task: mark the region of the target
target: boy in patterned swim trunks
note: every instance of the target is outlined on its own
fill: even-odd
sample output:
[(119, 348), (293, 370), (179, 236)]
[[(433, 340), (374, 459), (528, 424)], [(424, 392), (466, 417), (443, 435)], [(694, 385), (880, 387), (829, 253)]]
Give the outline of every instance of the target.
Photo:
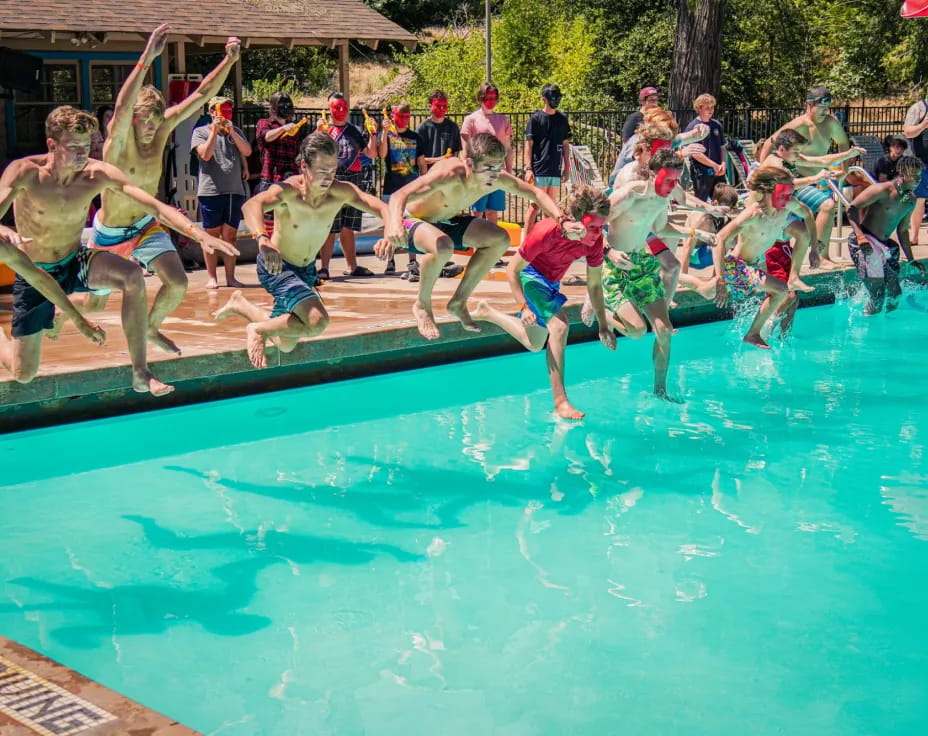
[[(903, 156), (897, 161), (896, 176), (893, 180), (870, 185), (854, 198), (848, 212), (853, 231), (847, 243), (859, 275), (869, 294), (869, 299), (865, 314), (871, 315), (882, 311), (885, 302), (886, 311), (897, 309), (901, 288), (899, 283), (900, 263), (900, 246), (909, 263), (925, 275), (925, 265), (913, 259), (908, 222), (915, 205), (915, 191), (921, 180), (924, 164), (913, 156)], [(895, 231), (898, 242), (891, 238)]]
[[(754, 171), (747, 184), (751, 194), (742, 212), (718, 232), (714, 253), (714, 265), (719, 276), (716, 287), (716, 305), (726, 307), (731, 291), (744, 297), (762, 289), (768, 294), (744, 338), (744, 342), (765, 349), (770, 347), (761, 336), (761, 329), (786, 300), (788, 287), (786, 281), (766, 273), (762, 267), (766, 252), (782, 238), (790, 215), (809, 217), (805, 206), (793, 199), (793, 177), (784, 167), (764, 166)], [(735, 242), (732, 250), (726, 253), (729, 242)]]
[(528, 350), (536, 353), (546, 347), (548, 371), (557, 415), (566, 419), (581, 419), (585, 414), (577, 409), (568, 400), (564, 383), (565, 355), (569, 326), (563, 307), (567, 300), (560, 290), (560, 282), (574, 260), (585, 258), (587, 266), (587, 288), (598, 319), (600, 340), (609, 349), (615, 349), (615, 337), (606, 319), (601, 280), (603, 257), (603, 229), (610, 206), (608, 198), (604, 193), (590, 187), (582, 186), (575, 189), (565, 204), (566, 212), (584, 225), (586, 232), (580, 239), (565, 237), (556, 221), (548, 219), (536, 224), (515, 256), (509, 262), (507, 274), (514, 298), (521, 308), (517, 316), (508, 315), (490, 307), (486, 301), (480, 301), (473, 318), (496, 324), (516, 339)]
[[(670, 400), (666, 386), (672, 329), (659, 260), (647, 250), (647, 240), (652, 235), (658, 238), (677, 239), (687, 231), (668, 222), (669, 197), (677, 186), (682, 172), (683, 159), (665, 147), (652, 155), (648, 163), (649, 177), (646, 181), (632, 181), (622, 185), (610, 195), (611, 209), (608, 222), (608, 254), (604, 264), (603, 287), (609, 324), (627, 337), (640, 338), (646, 333), (646, 321), (651, 324), (655, 338), (653, 357), (655, 370), (654, 393), (660, 398)], [(713, 234), (697, 231), (698, 236), (708, 242), (714, 242)]]
[(420, 287), (413, 311), (420, 334), (430, 340), (438, 339), (439, 332), (432, 313), (431, 293), (442, 267), (455, 250), (475, 249), (465, 273), (447, 306), (449, 312), (460, 321), (466, 331), (480, 331), (467, 309), (467, 300), (476, 286), (510, 246), (509, 234), (499, 226), (484, 219), (460, 214), (491, 191), (498, 189), (537, 204), (546, 215), (556, 220), (564, 232), (582, 235), (583, 226), (562, 213), (557, 204), (544, 191), (503, 171), (507, 149), (500, 140), (488, 133), (479, 133), (469, 138), (467, 159), (452, 158), (439, 160), (422, 176), (405, 185), (390, 197), (389, 220), (384, 227), (389, 249), (376, 254), (385, 259), (391, 257), (394, 249), (413, 249), (424, 256), (420, 259)]
[[(242, 209), (244, 220), (258, 242), (257, 274), (262, 285), (275, 299), (271, 314), (246, 299), (240, 290), (235, 291), (227, 304), (213, 315), (217, 321), (236, 314), (247, 319), (247, 353), (255, 368), (267, 367), (266, 342), (271, 339), (281, 352), (292, 352), (299, 339), (319, 335), (327, 327), (329, 317), (315, 286), (317, 279), (315, 259), (327, 241), (333, 223), (343, 207), (352, 207), (386, 219), (388, 207), (378, 199), (361, 191), (355, 184), (335, 179), (338, 165), (338, 144), (326, 133), (316, 131), (302, 142), (298, 159), (300, 174), (274, 184), (246, 202)], [(264, 212), (274, 212), (273, 236), (268, 236), (264, 229)], [(378, 250), (384, 251), (384, 244), (378, 244)]]

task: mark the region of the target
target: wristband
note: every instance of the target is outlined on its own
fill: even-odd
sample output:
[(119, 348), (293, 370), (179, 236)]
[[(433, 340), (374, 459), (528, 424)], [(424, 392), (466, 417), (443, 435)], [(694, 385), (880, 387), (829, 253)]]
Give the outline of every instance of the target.
[(694, 227), (691, 227), (689, 230), (689, 236), (690, 238), (694, 238), (695, 237), (695, 233), (696, 231)]
[(146, 72), (150, 70), (150, 65), (144, 65), (140, 62), (138, 63), (137, 64), (137, 68), (143, 71), (144, 72)]
[(520, 305), (519, 310), (519, 312), (522, 313), (529, 311), (526, 302), (524, 302)]
[(264, 231), (256, 231), (251, 233), (251, 236), (257, 240), (261, 238), (262, 236), (270, 238), (270, 236)]
[(559, 226), (563, 227), (565, 222), (572, 222), (573, 218), (566, 214), (562, 214), (556, 218), (556, 222), (557, 222)]
[(194, 230), (197, 226), (193, 223), (185, 227), (184, 234), (189, 237), (195, 239)]

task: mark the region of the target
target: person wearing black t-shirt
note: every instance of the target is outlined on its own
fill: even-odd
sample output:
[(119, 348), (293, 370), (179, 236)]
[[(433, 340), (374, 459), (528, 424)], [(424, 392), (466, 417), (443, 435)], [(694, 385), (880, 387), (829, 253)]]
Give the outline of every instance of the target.
[[(559, 86), (547, 83), (542, 89), (544, 108), (533, 113), (527, 124), (524, 157), (526, 164), (525, 179), (539, 188), (556, 201), (559, 197), (562, 168), (566, 169), (568, 165), (569, 145), (572, 135), (567, 117), (557, 110), (562, 98)], [(524, 233), (526, 237), (538, 218), (539, 208), (532, 202), (527, 212)]]
[(908, 143), (904, 138), (897, 136), (891, 136), (888, 141), (886, 155), (880, 157), (876, 163), (873, 173), (875, 179), (879, 182), (885, 182), (896, 178), (898, 161), (905, 153), (908, 148)]
[(448, 102), (446, 94), (441, 90), (434, 90), (429, 96), (429, 103), (432, 115), (421, 124), (416, 131), (421, 140), (422, 147), (426, 169), (443, 158), (450, 156), (457, 156), (462, 149), (459, 125), (446, 117), (448, 108)]
[[(377, 157), (376, 140), (363, 130), (348, 121), (349, 108), (343, 94), (335, 92), (330, 97), (331, 124), (327, 125), (320, 120), (320, 128), (336, 141), (338, 148), (338, 162), (336, 180), (349, 182), (363, 190), (363, 177), (361, 161), (362, 153), (373, 159)], [(336, 216), (331, 229), (331, 233), (320, 253), (321, 267), (317, 273), (318, 278), (324, 280), (329, 279), (329, 265), (334, 249), (335, 236), (338, 235), (348, 269), (343, 274), (349, 276), (372, 276), (373, 272), (357, 263), (355, 233), (361, 230), (362, 212), (354, 207), (344, 206)]]

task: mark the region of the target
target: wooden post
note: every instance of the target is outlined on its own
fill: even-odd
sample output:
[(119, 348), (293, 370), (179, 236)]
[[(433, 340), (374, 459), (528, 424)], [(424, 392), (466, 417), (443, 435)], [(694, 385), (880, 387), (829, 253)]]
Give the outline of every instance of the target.
[(348, 40), (339, 40), (339, 61), (338, 68), (339, 90), (344, 96), (350, 108), (350, 93), (348, 43)]
[(175, 49), (176, 73), (181, 74), (186, 74), (186, 66), (185, 41), (179, 41), (175, 43)]
[(235, 108), (241, 108), (243, 104), (243, 71), (241, 55), (240, 55), (233, 68), (233, 104)]

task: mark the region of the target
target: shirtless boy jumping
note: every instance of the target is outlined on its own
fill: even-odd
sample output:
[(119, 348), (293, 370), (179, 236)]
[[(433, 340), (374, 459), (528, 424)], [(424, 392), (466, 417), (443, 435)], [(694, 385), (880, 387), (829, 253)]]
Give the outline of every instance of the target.
[(413, 311), (420, 334), (433, 341), (440, 335), (432, 313), (432, 290), (444, 264), (455, 250), (475, 249), (464, 276), (447, 306), (448, 311), (460, 321), (464, 329), (476, 332), (480, 330), (468, 311), (467, 300), (479, 281), (483, 279), (510, 245), (509, 235), (501, 227), (484, 219), (461, 213), (495, 188), (537, 204), (546, 215), (558, 221), (563, 231), (583, 235), (583, 226), (561, 212), (556, 203), (544, 191), (503, 171), (506, 155), (504, 144), (491, 134), (481, 133), (469, 139), (467, 160), (452, 158), (440, 160), (424, 175), (407, 184), (392, 195), (389, 204), (389, 220), (384, 232), (389, 246), (377, 255), (388, 259), (395, 248), (411, 248), (422, 254), (419, 292)]
[[(910, 264), (925, 274), (925, 265), (913, 259), (908, 223), (915, 204), (915, 190), (920, 182), (924, 164), (915, 156), (902, 156), (897, 161), (896, 176), (893, 180), (869, 185), (854, 199), (848, 212), (853, 231), (849, 238), (848, 246), (859, 275), (869, 294), (869, 302), (864, 313), (871, 315), (881, 311), (885, 303), (887, 312), (896, 309), (901, 291), (899, 282), (900, 266), (900, 246)], [(898, 242), (891, 238), (895, 231)]]
[[(118, 95), (103, 150), (103, 160), (121, 170), (134, 185), (154, 196), (161, 180), (164, 150), (170, 136), (180, 123), (201, 111), (206, 101), (218, 93), (239, 55), (240, 41), (230, 37), (225, 48), (225, 57), (188, 98), (166, 109), (165, 99), (155, 87), (143, 85), (146, 73), (163, 51), (170, 28), (163, 24), (152, 33), (140, 59), (127, 78)], [(168, 234), (151, 214), (135, 200), (114, 190), (106, 190), (102, 198), (102, 210), (94, 217), (91, 247), (106, 250), (126, 258), (132, 256), (161, 279), (162, 285), (153, 302), (148, 320), (147, 340), (168, 352), (181, 353), (175, 343), (159, 332), (162, 322), (181, 303), (187, 288), (187, 278), (181, 261)], [(107, 297), (91, 296), (82, 311), (101, 311), (105, 306)], [(215, 250), (230, 255), (237, 255), (233, 246), (216, 237), (211, 241)]]
[[(744, 338), (744, 342), (765, 349), (770, 347), (761, 336), (763, 326), (786, 300), (789, 288), (785, 281), (765, 272), (762, 267), (768, 250), (782, 238), (791, 214), (812, 224), (807, 208), (792, 197), (794, 189), (792, 174), (784, 168), (773, 166), (764, 166), (754, 171), (746, 184), (752, 194), (742, 211), (717, 234), (713, 260), (718, 278), (716, 288), (716, 305), (724, 308), (729, 300), (729, 290), (746, 296), (760, 289), (768, 294)], [(729, 244), (734, 238), (734, 246), (730, 252), (726, 252)]]
[[(91, 137), (97, 126), (96, 120), (87, 113), (67, 106), (54, 109), (45, 121), (49, 153), (12, 161), (0, 177), (0, 217), (13, 205), (22, 251), (60, 285), (62, 292), (112, 290), (122, 291), (122, 320), (132, 365), (132, 389), (161, 396), (174, 389), (154, 378), (148, 368), (146, 354), (146, 295), (141, 271), (131, 262), (109, 253), (81, 248), (81, 234), (92, 199), (99, 194), (116, 191), (178, 232), (182, 232), (199, 241), (204, 248), (216, 247), (219, 243), (175, 209), (160, 202), (128, 181), (114, 166), (89, 158)], [(46, 291), (32, 287), (33, 280), (22, 276), (14, 287), (12, 340), (0, 332), (0, 360), (19, 382), (29, 382), (37, 373), (40, 358), (42, 333), (53, 326), (55, 308)], [(102, 343), (102, 334), (88, 335), (88, 327), (82, 320), (77, 323), (81, 332)]]
[[(387, 221), (387, 206), (378, 199), (363, 192), (353, 183), (335, 180), (338, 163), (338, 143), (325, 132), (314, 132), (302, 142), (298, 159), (300, 174), (273, 185), (246, 202), (242, 209), (245, 222), (258, 242), (257, 274), (262, 285), (275, 299), (270, 318), (264, 310), (246, 299), (240, 290), (235, 291), (227, 304), (213, 315), (218, 321), (234, 314), (247, 319), (247, 353), (255, 368), (267, 367), (265, 345), (270, 338), (283, 353), (292, 351), (300, 338), (316, 336), (327, 328), (329, 318), (318, 292), (314, 289), (317, 279), (315, 260), (325, 243), (336, 216), (345, 205), (368, 212)], [(274, 212), (273, 236), (267, 236), (264, 227), (264, 212)], [(378, 249), (384, 251), (382, 242)]]

